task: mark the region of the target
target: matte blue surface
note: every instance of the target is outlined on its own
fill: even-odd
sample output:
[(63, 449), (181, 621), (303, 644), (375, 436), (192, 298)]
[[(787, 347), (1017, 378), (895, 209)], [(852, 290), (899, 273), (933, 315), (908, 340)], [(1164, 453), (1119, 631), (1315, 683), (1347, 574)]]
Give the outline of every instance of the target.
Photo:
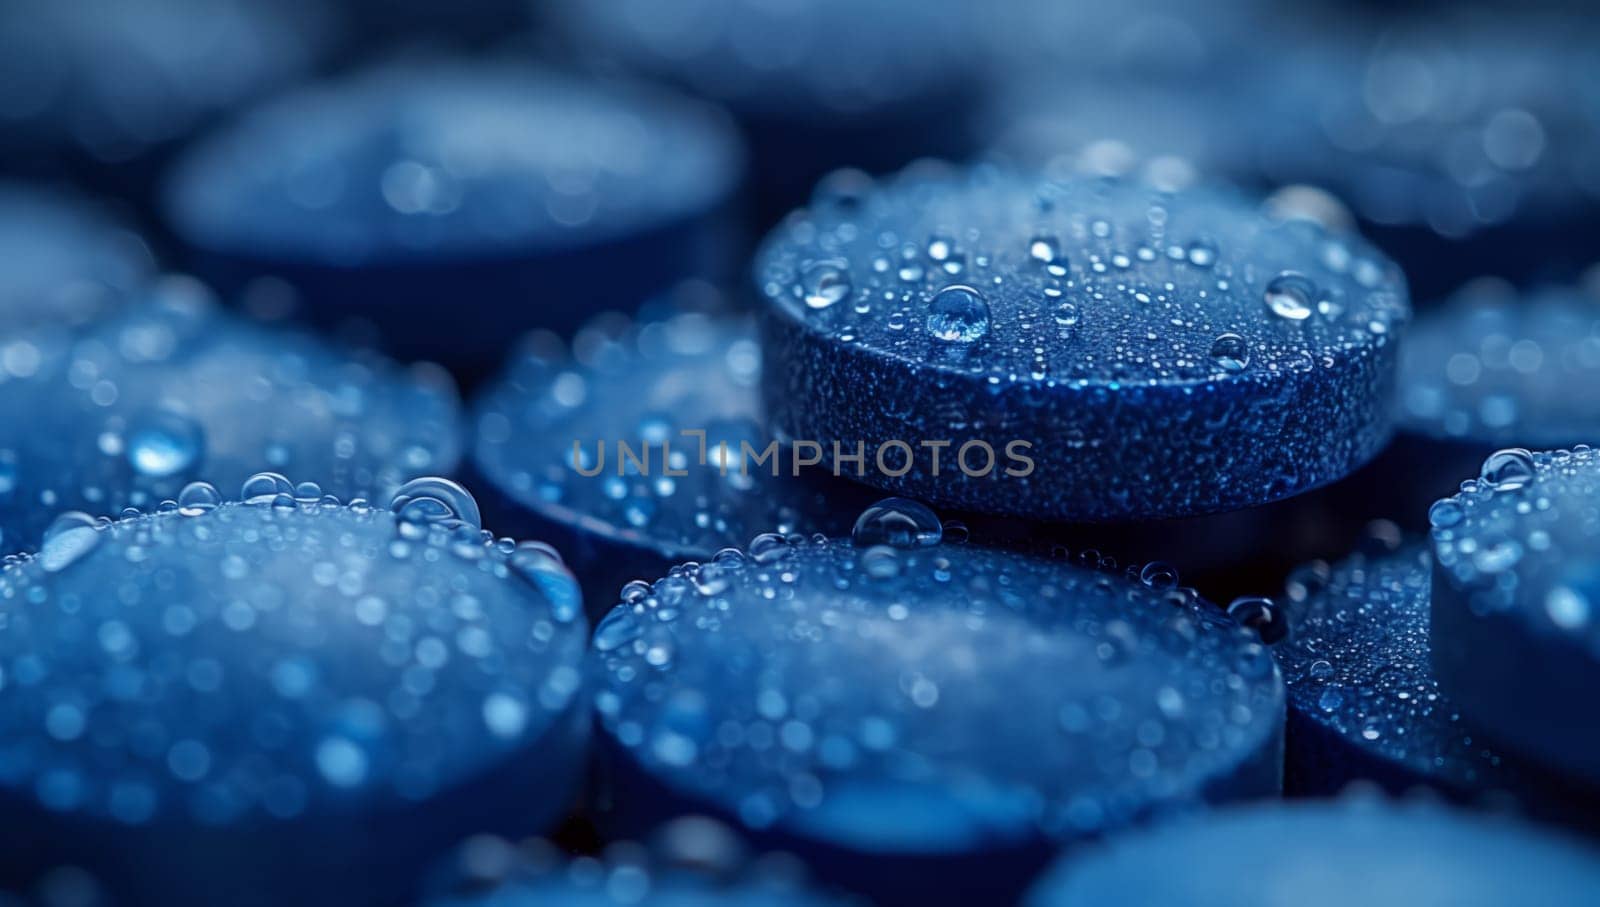
[(1497, 452), (1485, 460), (1480, 478), (1464, 482), (1458, 495), (1438, 501), (1430, 511), (1435, 560), (1432, 611), (1435, 640), (1434, 667), (1442, 688), (1458, 702), (1464, 714), (1500, 744), (1600, 788), (1600, 721), (1595, 721), (1594, 690), (1600, 687), (1600, 530), (1596, 515), (1600, 497), (1600, 454), (1582, 444), (1574, 449), (1532, 454), (1519, 448)]
[[(263, 273), (281, 276), (301, 293), (312, 318), (361, 317), (376, 322), (391, 345), (404, 352), (487, 368), (518, 333), (533, 325), (567, 328), (620, 300), (645, 298), (680, 278), (715, 270), (715, 216), (741, 180), (742, 152), (731, 122), (713, 108), (650, 87), (585, 80), (511, 63), (392, 65), (317, 85), (266, 104), (194, 147), (174, 169), (166, 209), (173, 229), (197, 254), (198, 268), (227, 287)], [(451, 318), (450, 343), (441, 341), (440, 318)]]
[[(765, 403), (779, 437), (877, 447), (890, 439), (951, 443), (935, 476), (931, 451), (918, 448), (911, 471), (898, 478), (874, 469), (862, 480), (939, 505), (1043, 519), (1078, 521), (1148, 520), (1238, 509), (1284, 498), (1340, 478), (1374, 455), (1390, 436), (1396, 337), (1410, 316), (1404, 284), (1394, 266), (1358, 237), (1328, 233), (1308, 222), (1271, 220), (1244, 197), (1201, 188), (1170, 194), (1128, 180), (1039, 180), (988, 168), (957, 171), (924, 168), (905, 171), (861, 194), (824, 201), (794, 214), (766, 240), (754, 273), (765, 300)], [(988, 473), (982, 447), (971, 448), (969, 471), (952, 463), (968, 441), (987, 443), (997, 458)], [(1031, 444), (1032, 472), (1010, 456), (1005, 448), (1015, 441)]]
[(63, 518), (39, 553), (0, 570), (0, 683), (0, 823), (6, 841), (0, 867), (13, 872), (65, 860), (89, 867), (135, 904), (387, 903), (415, 882), (419, 863), (475, 830), (538, 831), (564, 813), (576, 791), (589, 727), (581, 666), (587, 630), (570, 579), (547, 554), (481, 533), (470, 497), (442, 479), (408, 483), (389, 510), (322, 496), (321, 489), (264, 473), (243, 487), (244, 503), (226, 503), (207, 485), (185, 491), (182, 508), (112, 521)]
[(384, 499), (411, 476), (452, 470), (461, 454), (459, 405), (452, 381), (436, 368), (405, 369), (370, 353), (343, 351), (316, 338), (245, 321), (218, 309), (198, 283), (174, 278), (146, 288), (119, 312), (77, 336), (35, 331), (12, 339), (0, 364), (0, 553), (36, 547), (44, 527), (63, 509), (115, 516), (125, 507), (152, 508), (164, 499), (176, 499), (186, 483), (203, 477), (232, 488), (263, 466), (319, 482), (328, 493)]
[(675, 562), (708, 560), (720, 549), (741, 545), (761, 531), (847, 533), (855, 513), (876, 497), (874, 492), (810, 466), (798, 475), (786, 449), (764, 463), (754, 461), (768, 445), (757, 391), (762, 356), (749, 316), (670, 310), (639, 322), (605, 317), (579, 333), (570, 347), (550, 337), (532, 338), (512, 357), (501, 378), (475, 402), (474, 467), (509, 505), (492, 518), (496, 526), (556, 541), (590, 592), (591, 613), (597, 618), (615, 604), (617, 590), (627, 581), (664, 574)]
[[(858, 522), (855, 542), (766, 535), (705, 565), (678, 568), (652, 586), (634, 585), (597, 628), (591, 647), (603, 674), (596, 700), (604, 755), (610, 760), (610, 821), (624, 833), (678, 812), (704, 812), (741, 825), (762, 846), (795, 851), (824, 879), (889, 903), (1012, 897), (1060, 843), (1092, 837), (1158, 813), (1279, 790), (1284, 690), (1269, 652), (1253, 636), (1155, 570), (1146, 584), (1043, 559), (938, 540), (938, 522), (924, 509), (899, 502)], [(874, 539), (918, 546), (893, 548)]]
[(7, 263), (0, 271), (0, 336), (8, 337), (27, 330), (48, 326), (73, 327), (87, 323), (116, 309), (151, 276), (155, 263), (142, 240), (96, 207), (74, 197), (17, 183), (0, 182), (0, 258)]
[(1600, 854), (1588, 844), (1517, 823), (1429, 806), (1350, 801), (1242, 808), (1112, 840), (1095, 852), (1069, 856), (1028, 896), (1028, 907), (1063, 907), (1086, 904), (1181, 904), (1187, 907), (1349, 907), (1493, 907), (1522, 903), (1569, 907), (1591, 904), (1600, 882)]

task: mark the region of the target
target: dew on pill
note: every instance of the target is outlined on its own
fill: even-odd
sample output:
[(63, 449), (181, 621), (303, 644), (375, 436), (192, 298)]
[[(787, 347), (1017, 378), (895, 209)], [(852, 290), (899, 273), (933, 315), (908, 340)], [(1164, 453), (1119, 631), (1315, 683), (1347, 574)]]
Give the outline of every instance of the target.
[(1273, 313), (1290, 321), (1303, 321), (1312, 314), (1312, 307), (1317, 291), (1316, 285), (1305, 275), (1294, 272), (1284, 272), (1267, 283), (1263, 298)]
[(1533, 479), (1535, 472), (1535, 466), (1531, 452), (1521, 448), (1510, 448), (1497, 451), (1484, 460), (1480, 474), (1480, 480), (1495, 491), (1504, 492), (1520, 489)]
[(803, 286), (804, 300), (807, 306), (815, 310), (826, 309), (846, 297), (850, 292), (851, 288), (849, 276), (840, 262), (826, 261), (812, 264), (806, 268), (803, 274)]
[(1210, 354), (1213, 360), (1224, 370), (1230, 372), (1243, 371), (1250, 364), (1250, 351), (1247, 343), (1241, 335), (1226, 332), (1217, 336), (1211, 345)]
[(891, 548), (912, 548), (939, 545), (943, 536), (943, 524), (931, 509), (915, 500), (903, 498), (889, 498), (878, 502), (862, 512), (857, 519), (851, 533), (851, 539), (858, 547), (887, 546)]
[(987, 302), (979, 291), (965, 285), (953, 285), (943, 289), (931, 300), (926, 321), (926, 328), (930, 336), (939, 341), (961, 344), (971, 343), (982, 338), (990, 329), (990, 310)]

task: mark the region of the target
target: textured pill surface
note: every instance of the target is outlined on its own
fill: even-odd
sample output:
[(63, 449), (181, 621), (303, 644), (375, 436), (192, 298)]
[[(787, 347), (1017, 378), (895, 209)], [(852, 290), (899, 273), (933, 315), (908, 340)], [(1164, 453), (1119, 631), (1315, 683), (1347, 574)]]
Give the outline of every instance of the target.
[(1429, 513), (1436, 565), (1431, 609), (1435, 637), (1434, 666), (1442, 687), (1457, 701), (1464, 714), (1498, 742), (1592, 785), (1600, 786), (1600, 725), (1593, 720), (1593, 691), (1600, 680), (1600, 522), (1596, 517), (1600, 494), (1600, 454), (1584, 444), (1571, 449), (1533, 453), (1519, 447), (1497, 451), (1484, 461), (1480, 477), (1463, 482), (1460, 493), (1435, 503)]
[(451, 380), (435, 367), (404, 368), (370, 353), (346, 352), (311, 337), (244, 321), (220, 310), (199, 284), (175, 278), (143, 290), (138, 301), (76, 337), (38, 331), (11, 339), (0, 362), (0, 552), (36, 547), (42, 530), (56, 513), (68, 509), (113, 516), (126, 507), (151, 508), (164, 499), (176, 499), (186, 483), (203, 478), (231, 487), (264, 466), (316, 481), (329, 493), (383, 499), (411, 476), (452, 470), (460, 455), (458, 400)]
[[(471, 496), (443, 479), (408, 482), (388, 509), (324, 496), (317, 486), (265, 472), (244, 483), (239, 502), (224, 502), (215, 488), (197, 482), (169, 509), (110, 522), (67, 513), (54, 524), (40, 553), (8, 564), (0, 574), (0, 670), (5, 696), (0, 708), (6, 824), (31, 830), (22, 846), (42, 858), (81, 861), (113, 876), (137, 903), (207, 903), (221, 890), (245, 904), (310, 893), (318, 903), (401, 885), (412, 860), (484, 825), (536, 831), (563, 811), (575, 787), (586, 723), (580, 668), (586, 630), (571, 580), (546, 548), (496, 541), (478, 528)], [(204, 847), (205, 865), (188, 865), (191, 846)], [(536, 763), (539, 784), (526, 783)]]
[(1308, 221), (1271, 219), (1246, 198), (1201, 187), (1172, 194), (1129, 180), (1037, 179), (987, 167), (957, 172), (917, 167), (852, 197), (825, 199), (792, 215), (766, 240), (755, 267), (768, 321), (765, 402), (780, 436), (876, 447), (891, 439), (912, 438), (911, 469), (901, 477), (870, 471), (866, 481), (938, 504), (1038, 518), (1103, 521), (1195, 515), (1267, 503), (1340, 478), (1375, 454), (1390, 435), (1396, 337), (1410, 315), (1404, 285), (1394, 266), (1356, 236), (1327, 232)]
[(800, 852), (829, 880), (902, 902), (947, 886), (973, 897), (1009, 893), (1062, 841), (1096, 834), (1160, 810), (1277, 790), (1281, 768), (1282, 685), (1269, 653), (1253, 636), (1156, 569), (1145, 582), (941, 539), (938, 521), (921, 505), (890, 500), (864, 513), (849, 541), (766, 535), (707, 564), (677, 569), (652, 586), (635, 583), (598, 627), (591, 645), (604, 673), (596, 700), (604, 736), (617, 758), (618, 809), (645, 810), (673, 800), (729, 818), (775, 845)]
[(1397, 792), (1419, 784), (1439, 788), (1464, 799), (1513, 786), (1516, 778), (1499, 753), (1466, 724), (1452, 702), (1440, 692), (1432, 672), (1429, 607), (1431, 550), (1424, 540), (1410, 540), (1393, 550), (1354, 554), (1324, 574), (1310, 569), (1298, 572), (1288, 591), (1288, 637), (1275, 648), (1287, 684), (1290, 721), (1285, 786), (1300, 793), (1333, 794), (1356, 779), (1374, 780)]
[(1589, 903), (1600, 880), (1600, 855), (1587, 843), (1507, 820), (1434, 807), (1355, 801), (1334, 801), (1228, 810), (1203, 819), (1125, 836), (1079, 858), (1065, 858), (1026, 900), (1029, 907), (1086, 904), (1183, 904), (1192, 907), (1262, 907), (1292, 903), (1314, 907), (1366, 904), (1376, 907), (1491, 907), (1515, 902), (1573, 906)]
[(90, 205), (67, 196), (18, 184), (0, 182), (0, 256), (7, 264), (0, 272), (0, 338), (43, 326), (78, 326), (112, 311), (153, 272), (153, 258), (141, 239)]
[[(749, 317), (676, 310), (664, 317), (633, 321), (614, 317), (598, 320), (567, 346), (550, 337), (532, 338), (510, 361), (501, 378), (475, 403), (474, 467), (528, 519), (531, 533), (548, 539), (557, 531), (582, 534), (587, 543), (561, 546), (605, 610), (615, 604), (616, 590), (627, 580), (659, 575), (675, 562), (706, 559), (765, 530), (844, 533), (872, 493), (850, 482), (834, 481), (819, 467), (796, 470), (791, 452), (777, 445), (769, 456), (758, 391), (762, 355)], [(638, 554), (621, 564), (611, 553), (615, 546)], [(644, 555), (652, 559), (648, 572), (619, 576), (617, 569), (645, 570)]]

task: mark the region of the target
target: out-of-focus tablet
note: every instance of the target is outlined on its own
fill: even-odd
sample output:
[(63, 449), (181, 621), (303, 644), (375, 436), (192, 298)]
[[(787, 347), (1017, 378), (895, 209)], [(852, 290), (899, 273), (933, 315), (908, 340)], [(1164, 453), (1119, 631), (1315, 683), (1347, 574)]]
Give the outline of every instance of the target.
[(1537, 827), (1430, 806), (1336, 801), (1241, 808), (1113, 839), (1091, 853), (1067, 856), (1028, 896), (1028, 907), (1053, 907), (1083, 904), (1182, 904), (1191, 907), (1265, 907), (1291, 904), (1316, 907), (1362, 904), (1372, 907), (1494, 907), (1518, 902), (1574, 907), (1591, 903), (1600, 880), (1600, 854), (1585, 842), (1556, 835)]
[(1456, 701), (1464, 715), (1498, 743), (1590, 785), (1600, 788), (1600, 721), (1596, 720), (1593, 692), (1600, 683), (1600, 609), (1600, 454), (1584, 444), (1569, 450), (1534, 453), (1518, 448), (1497, 451), (1484, 461), (1479, 478), (1463, 482), (1460, 493), (1435, 503), (1429, 513), (1435, 560), (1431, 614), (1434, 634), (1433, 665), (1442, 689)]
[(281, 277), (300, 293), (306, 315), (325, 321), (358, 317), (375, 323), (388, 344), (406, 357), (430, 358), (479, 374), (494, 367), (512, 337), (533, 326), (570, 329), (597, 311), (649, 296), (682, 278), (716, 270), (719, 211), (741, 181), (743, 152), (730, 121), (713, 108), (653, 88), (582, 79), (512, 64), (395, 64), (295, 92), (257, 109), (193, 147), (174, 168), (166, 201), (171, 228), (196, 255), (196, 268), (227, 288), (263, 274)]
[(0, 338), (36, 328), (80, 326), (120, 307), (152, 274), (154, 265), (149, 249), (139, 237), (91, 204), (57, 192), (20, 183), (0, 182), (0, 256), (7, 264), (0, 272)]
[(6, 841), (0, 865), (10, 872), (67, 861), (91, 868), (125, 904), (387, 904), (415, 883), (419, 864), (475, 830), (538, 831), (567, 811), (581, 772), (589, 719), (580, 671), (587, 629), (571, 577), (543, 544), (497, 541), (479, 529), (475, 504), (458, 485), (430, 477), (407, 483), (387, 509), (328, 497), (317, 486), (265, 472), (248, 480), (235, 503), (201, 482), (186, 488), (174, 510), (107, 520), (66, 513), (53, 525), (39, 554), (8, 563), (0, 573), (0, 679), (0, 815)]
[(674, 310), (636, 322), (622, 317), (603, 318), (579, 333), (570, 347), (550, 337), (532, 337), (475, 404), (474, 468), (495, 493), (494, 525), (551, 541), (561, 549), (589, 592), (596, 619), (616, 604), (617, 590), (629, 580), (663, 575), (676, 562), (709, 560), (721, 549), (738, 546), (761, 531), (848, 533), (855, 516), (876, 494), (817, 465), (799, 466), (791, 449), (767, 440), (758, 393), (762, 354), (749, 316)]
[(596, 700), (608, 781), (609, 823), (625, 833), (680, 812), (707, 813), (743, 827), (759, 845), (795, 852), (822, 878), (888, 903), (1013, 897), (1056, 848), (1157, 814), (1279, 790), (1282, 752), (1283, 688), (1270, 654), (1251, 633), (1173, 583), (1172, 573), (1155, 564), (1140, 581), (1013, 553), (941, 540), (939, 521), (923, 506), (892, 499), (863, 512), (850, 541), (766, 535), (707, 564), (677, 568), (653, 585), (633, 584), (597, 629), (591, 645), (603, 669)]
[(778, 436), (885, 450), (892, 469), (868, 470), (862, 481), (947, 506), (1051, 521), (1129, 521), (1204, 514), (1265, 504), (1339, 479), (1372, 457), (1390, 437), (1396, 337), (1410, 316), (1404, 283), (1393, 266), (1361, 238), (1269, 216), (1244, 197), (1203, 187), (1172, 193), (1134, 181), (1038, 178), (985, 167), (964, 170), (909, 170), (879, 185), (796, 212), (768, 237), (756, 262), (755, 279), (765, 301), (765, 403)]
[(219, 310), (199, 284), (175, 277), (149, 287), (116, 314), (73, 336), (37, 331), (0, 342), (0, 552), (34, 548), (50, 519), (64, 509), (114, 515), (126, 507), (149, 509), (177, 495), (187, 483), (204, 477), (232, 486), (265, 466), (318, 481), (329, 494), (383, 500), (410, 477), (452, 470), (461, 454), (459, 403), (452, 381), (435, 366), (404, 368), (370, 353), (342, 350), (309, 336), (244, 321)]
[(778, 4), (756, 0), (694, 0), (666, 6), (647, 0), (563, 0), (543, 6), (547, 22), (580, 59), (668, 81), (732, 108), (744, 126), (758, 167), (752, 175), (758, 218), (765, 225), (802, 201), (819, 177), (844, 166), (878, 174), (924, 156), (964, 158), (973, 147), (965, 120), (982, 91), (981, 55), (973, 30), (985, 18), (967, 4), (930, 4), (904, 0), (827, 0)]

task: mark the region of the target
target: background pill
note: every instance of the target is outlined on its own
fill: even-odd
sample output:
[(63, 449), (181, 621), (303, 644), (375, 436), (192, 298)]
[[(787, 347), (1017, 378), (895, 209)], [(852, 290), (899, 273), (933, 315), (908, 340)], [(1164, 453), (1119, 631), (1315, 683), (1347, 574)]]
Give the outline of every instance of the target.
[(5, 756), (3, 820), (10, 840), (0, 861), (10, 873), (55, 861), (79, 862), (110, 881), (127, 903), (380, 903), (405, 892), (423, 860), (474, 830), (537, 831), (564, 813), (575, 791), (589, 725), (580, 668), (586, 630), (569, 574), (559, 597), (546, 593), (564, 580), (541, 548), (530, 562), (524, 549), (481, 532), (470, 495), (440, 478), (417, 479), (402, 487), (388, 509), (326, 497), (317, 486), (265, 472), (243, 484), (240, 502), (225, 502), (212, 486), (191, 485), (176, 508), (111, 522), (68, 513), (56, 520), (40, 553), (6, 565), (0, 577), (8, 618), (0, 628)]
[(596, 697), (604, 758), (611, 766), (607, 822), (624, 832), (681, 811), (712, 814), (746, 828), (758, 845), (796, 852), (824, 879), (889, 903), (1011, 897), (1059, 844), (1107, 832), (1143, 817), (1210, 801), (1271, 794), (1280, 786), (1283, 692), (1275, 664), (1255, 637), (1154, 570), (1146, 583), (992, 549), (941, 541), (940, 523), (926, 507), (894, 499), (862, 513), (851, 542), (766, 535), (705, 565), (676, 569), (652, 586), (637, 583), (598, 626), (591, 647), (604, 672)]
[(1248, 907), (1294, 903), (1315, 907), (1361, 903), (1382, 907), (1410, 905), (1481, 907), (1526, 901), (1566, 905), (1586, 904), (1600, 878), (1600, 855), (1588, 844), (1514, 822), (1426, 806), (1354, 801), (1241, 808), (1115, 840), (1078, 860), (1069, 855), (1028, 897), (1030, 907), (1095, 903), (1185, 904), (1194, 907)]
[[(304, 314), (323, 323), (358, 318), (373, 322), (389, 347), (404, 356), (441, 360), (466, 377), (480, 376), (498, 362), (510, 338), (533, 326), (571, 330), (587, 316), (625, 300), (642, 300), (681, 278), (718, 270), (717, 214), (741, 179), (742, 153), (734, 129), (718, 111), (651, 87), (587, 81), (511, 63), (395, 64), (301, 90), (263, 106), (192, 148), (174, 168), (166, 208), (171, 227), (193, 254), (196, 269), (227, 289), (264, 274), (279, 277), (298, 292)], [(450, 312), (450, 330), (441, 332), (441, 306)]]
[(66, 193), (37, 188), (21, 183), (0, 182), (0, 255), (8, 264), (0, 273), (0, 338), (45, 326), (72, 327), (87, 323), (119, 307), (152, 275), (154, 264), (150, 251), (141, 238), (95, 205)]
[(494, 493), (494, 525), (556, 542), (589, 591), (591, 614), (597, 618), (616, 603), (617, 590), (627, 581), (660, 575), (684, 560), (703, 561), (772, 527), (781, 532), (848, 532), (854, 516), (875, 494), (813, 465), (797, 472), (791, 450), (768, 440), (758, 396), (761, 354), (749, 316), (669, 307), (635, 321), (618, 316), (601, 319), (578, 333), (570, 347), (549, 336), (531, 338), (474, 405), (476, 430), (473, 465)]
[(1593, 720), (1592, 693), (1600, 679), (1600, 626), (1591, 603), (1600, 599), (1600, 562), (1596, 558), (1595, 502), (1600, 499), (1600, 455), (1583, 444), (1571, 450), (1534, 453), (1521, 449), (1500, 450), (1485, 460), (1479, 478), (1463, 483), (1460, 493), (1438, 501), (1430, 511), (1435, 563), (1431, 613), (1435, 639), (1433, 665), (1442, 689), (1457, 701), (1464, 714), (1502, 745), (1600, 788), (1600, 725)]
[(414, 475), (452, 470), (461, 455), (459, 403), (451, 379), (435, 367), (403, 368), (369, 352), (345, 350), (312, 337), (243, 320), (219, 310), (203, 287), (189, 279), (171, 278), (145, 287), (134, 301), (76, 337), (47, 332), (24, 333), (1, 345), (0, 368), (0, 552), (33, 548), (53, 515), (67, 509), (114, 515), (125, 507), (152, 508), (202, 476), (231, 487), (264, 466), (315, 479), (328, 493), (381, 500)]
[(914, 449), (913, 468), (900, 478), (871, 472), (865, 481), (943, 506), (1051, 520), (1112, 521), (1187, 516), (1268, 503), (1338, 479), (1374, 455), (1389, 438), (1396, 334), (1409, 318), (1405, 289), (1394, 267), (1356, 236), (1327, 232), (1308, 221), (1274, 221), (1242, 197), (1203, 188), (1172, 194), (1130, 180), (1034, 179), (999, 169), (905, 172), (850, 205), (817, 205), (794, 214), (767, 239), (754, 267), (764, 302), (767, 409), (778, 437), (865, 443), (870, 451), (896, 437), (947, 449)]

